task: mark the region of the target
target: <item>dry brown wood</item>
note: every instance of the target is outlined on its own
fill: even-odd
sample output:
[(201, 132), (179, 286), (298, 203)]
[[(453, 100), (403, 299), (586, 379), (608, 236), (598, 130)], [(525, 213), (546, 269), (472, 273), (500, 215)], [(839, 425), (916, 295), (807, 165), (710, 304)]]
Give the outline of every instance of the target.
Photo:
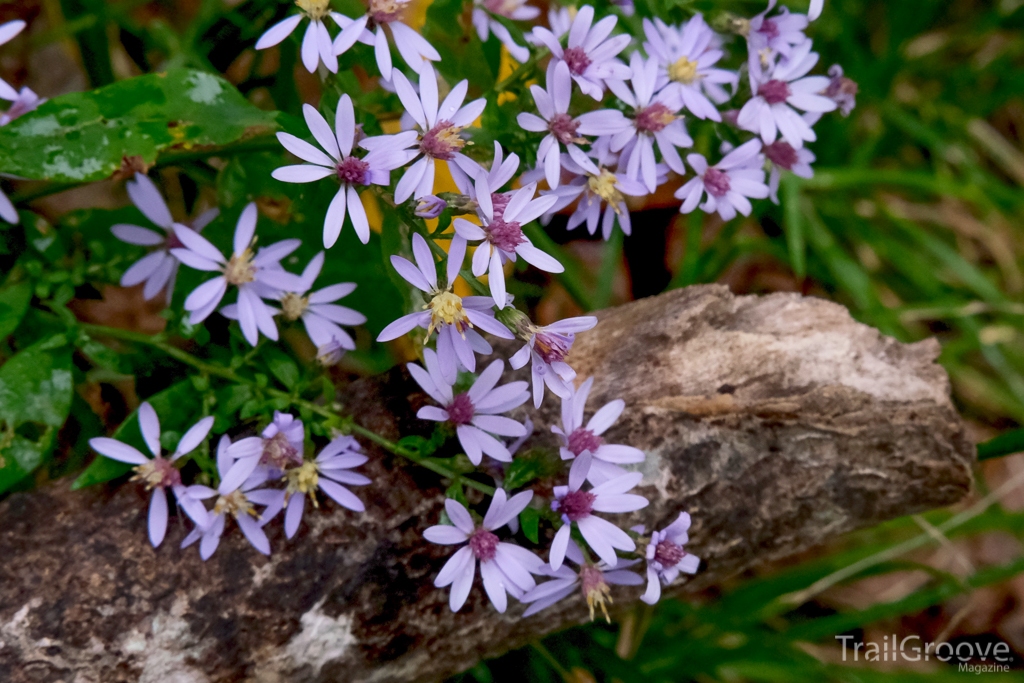
[[(488, 606), (478, 585), (461, 613), (449, 613), (446, 594), (430, 584), (451, 550), (423, 542), (422, 530), (437, 521), (444, 493), (437, 477), (370, 447), (371, 461), (365, 469), (376, 483), (360, 491), (368, 510), (360, 516), (329, 505), (326, 514), (309, 514), (296, 540), (286, 542), (278, 524), (271, 525), (272, 558), (261, 557), (232, 532), (209, 562), (201, 562), (196, 551), (176, 549), (185, 529), (173, 526), (163, 547), (155, 551), (146, 542), (144, 497), (136, 485), (71, 493), (65, 485), (10, 497), (0, 508), (0, 681), (190, 683), (434, 680), (523, 643), (532, 636), (580, 622), (587, 611), (580, 599), (568, 600), (535, 617), (520, 620), (518, 605), (499, 616)], [(938, 343), (901, 344), (856, 321), (838, 304), (787, 294), (735, 298), (722, 286), (699, 286), (604, 311), (597, 329), (579, 336), (572, 360), (581, 377), (595, 376), (590, 409), (619, 396), (629, 407), (607, 438), (643, 448), (648, 454), (642, 491), (653, 503), (628, 521), (660, 527), (685, 509), (694, 516), (691, 550), (706, 560), (700, 575), (675, 591), (705, 588), (764, 561), (785, 557), (852, 529), (957, 501), (969, 491), (974, 450), (948, 397), (948, 378), (935, 361)], [(361, 423), (390, 438), (426, 431), (412, 415), (425, 399), (402, 369), (352, 386), (343, 399)], [(558, 407), (550, 395), (536, 420), (536, 443), (552, 443), (549, 429)]]

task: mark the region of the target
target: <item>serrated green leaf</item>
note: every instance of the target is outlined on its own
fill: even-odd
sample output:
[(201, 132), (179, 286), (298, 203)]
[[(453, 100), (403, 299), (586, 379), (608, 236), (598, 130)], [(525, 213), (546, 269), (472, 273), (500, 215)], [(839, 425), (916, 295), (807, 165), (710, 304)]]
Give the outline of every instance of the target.
[(0, 369), (0, 420), (14, 428), (26, 422), (34, 422), (56, 428), (63, 424), (70, 409), (73, 386), (70, 351), (62, 334), (41, 341), (15, 354)]
[(268, 132), (276, 128), (275, 113), (262, 111), (251, 104), (229, 83), (217, 75), (189, 69), (172, 69), (164, 73), (143, 75), (88, 92), (69, 93), (47, 101), (36, 110), (0, 128), (0, 166), (4, 172), (30, 179), (77, 183), (105, 179), (120, 167), (124, 157), (140, 156), (146, 164), (153, 164), (162, 152), (226, 145), (251, 134)]

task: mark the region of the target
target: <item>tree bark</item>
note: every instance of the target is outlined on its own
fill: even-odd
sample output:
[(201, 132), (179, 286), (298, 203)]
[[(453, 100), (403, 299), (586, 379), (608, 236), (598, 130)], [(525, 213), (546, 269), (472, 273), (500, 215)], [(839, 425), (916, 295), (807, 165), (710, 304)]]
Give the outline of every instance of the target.
[[(133, 681), (171, 683), (386, 681), (435, 680), (550, 631), (578, 623), (587, 615), (582, 599), (573, 597), (527, 620), (517, 604), (500, 616), (487, 604), (479, 579), (461, 613), (449, 612), (446, 593), (431, 582), (453, 549), (424, 542), (421, 531), (439, 520), (445, 486), (436, 476), (366, 444), (372, 460), (363, 469), (375, 483), (358, 491), (368, 510), (358, 515), (328, 503), (320, 514), (308, 513), (297, 538), (286, 542), (278, 521), (268, 526), (274, 553), (266, 559), (247, 546), (237, 530), (230, 530), (213, 559), (202, 563), (195, 548), (177, 549), (186, 529), (174, 523), (162, 548), (155, 550), (147, 543), (145, 494), (134, 484), (76, 492), (63, 485), (11, 496), (0, 508), (0, 680), (90, 683)], [(704, 559), (699, 575), (668, 592), (703, 589), (758, 564), (810, 548), (843, 532), (958, 501), (971, 489), (974, 449), (950, 400), (948, 378), (935, 361), (940, 346), (933, 339), (906, 346), (852, 320), (845, 308), (826, 301), (789, 294), (735, 297), (719, 285), (675, 291), (602, 312), (596, 329), (578, 336), (571, 360), (581, 379), (594, 375), (589, 412), (620, 396), (628, 407), (606, 439), (645, 449), (643, 492), (652, 505), (620, 520), (660, 528), (684, 510), (693, 515), (690, 550)], [(403, 369), (353, 384), (341, 399), (360, 423), (390, 438), (429, 431), (413, 414), (427, 400)], [(558, 417), (558, 399), (549, 394), (540, 412), (528, 411), (536, 423), (535, 444), (553, 444), (549, 428)], [(620, 589), (614, 604), (628, 603), (637, 589)]]

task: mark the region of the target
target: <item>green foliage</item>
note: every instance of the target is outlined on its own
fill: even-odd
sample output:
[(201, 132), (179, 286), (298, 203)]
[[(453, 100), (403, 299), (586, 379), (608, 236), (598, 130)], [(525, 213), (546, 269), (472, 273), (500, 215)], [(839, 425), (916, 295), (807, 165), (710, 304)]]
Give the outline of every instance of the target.
[(19, 118), (0, 129), (0, 166), (7, 172), (26, 178), (70, 183), (100, 180), (108, 177), (121, 166), (123, 157), (139, 156), (146, 164), (153, 164), (163, 152), (191, 152), (203, 147), (227, 145), (248, 135), (267, 133), (276, 126), (274, 114), (260, 110), (245, 100), (237, 90), (223, 79), (210, 73), (185, 69), (174, 69), (165, 73), (144, 75), (87, 92), (62, 95), (46, 102), (35, 111)]

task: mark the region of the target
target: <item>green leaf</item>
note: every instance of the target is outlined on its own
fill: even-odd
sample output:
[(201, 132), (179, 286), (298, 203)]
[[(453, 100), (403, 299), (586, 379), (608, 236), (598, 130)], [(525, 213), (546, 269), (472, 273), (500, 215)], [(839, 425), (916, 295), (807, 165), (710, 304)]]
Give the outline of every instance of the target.
[[(152, 396), (147, 399), (158, 415), (163, 432), (176, 432), (183, 433), (199, 419), (198, 413), (202, 403), (202, 398), (195, 390), (191, 381), (185, 379)], [(131, 470), (132, 465), (101, 456), (97, 456), (75, 481), (72, 485), (72, 490), (106, 482), (122, 476)], [(110, 437), (124, 442), (144, 452), (149, 452), (140, 434), (136, 410), (125, 420)]]
[(546, 476), (553, 475), (561, 471), (562, 465), (558, 456), (548, 450), (532, 449), (522, 454), (518, 454), (513, 461), (507, 468), (504, 488), (509, 491), (519, 488), (536, 479)]
[(977, 449), (979, 461), (1002, 457), (1024, 451), (1024, 429), (1017, 429), (1002, 434), (978, 445)]
[(73, 387), (71, 364), (71, 351), (63, 335), (56, 335), (35, 344), (21, 351), (9, 359), (0, 369), (0, 419), (13, 429), (26, 422), (34, 422), (56, 428), (63, 424), (70, 409)]
[(539, 523), (540, 515), (539, 511), (534, 508), (527, 507), (520, 513), (519, 518), (522, 531), (528, 540), (535, 544), (539, 543)]
[(286, 354), (278, 348), (273, 346), (266, 346), (262, 354), (271, 373), (289, 390), (294, 389), (298, 383), (300, 378), (300, 372), (297, 364)]
[(165, 73), (143, 75), (88, 92), (69, 93), (47, 101), (37, 109), (0, 129), (0, 166), (4, 172), (30, 179), (75, 183), (105, 179), (120, 167), (124, 157), (140, 156), (145, 163), (153, 164), (161, 153), (171, 150), (191, 151), (198, 147), (216, 147), (276, 128), (275, 113), (262, 111), (251, 104), (229, 83), (216, 75), (189, 69), (171, 69)]
[(5, 338), (15, 331), (25, 314), (32, 296), (32, 285), (28, 282), (22, 282), (15, 284), (8, 284), (0, 289), (0, 339)]
[[(32, 441), (19, 435), (12, 435), (10, 443), (0, 449), (0, 495), (27, 477), (47, 461), (51, 452), (57, 430), (53, 428), (48, 428), (39, 441)], [(0, 435), (0, 444), (4, 442), (4, 437)]]
[(437, 50), (441, 57), (441, 61), (435, 63), (436, 67), (452, 85), (463, 79), (468, 79), (472, 90), (489, 90), (495, 83), (495, 74), (475, 31), (464, 23), (464, 0), (434, 0), (428, 8), (422, 34)]

